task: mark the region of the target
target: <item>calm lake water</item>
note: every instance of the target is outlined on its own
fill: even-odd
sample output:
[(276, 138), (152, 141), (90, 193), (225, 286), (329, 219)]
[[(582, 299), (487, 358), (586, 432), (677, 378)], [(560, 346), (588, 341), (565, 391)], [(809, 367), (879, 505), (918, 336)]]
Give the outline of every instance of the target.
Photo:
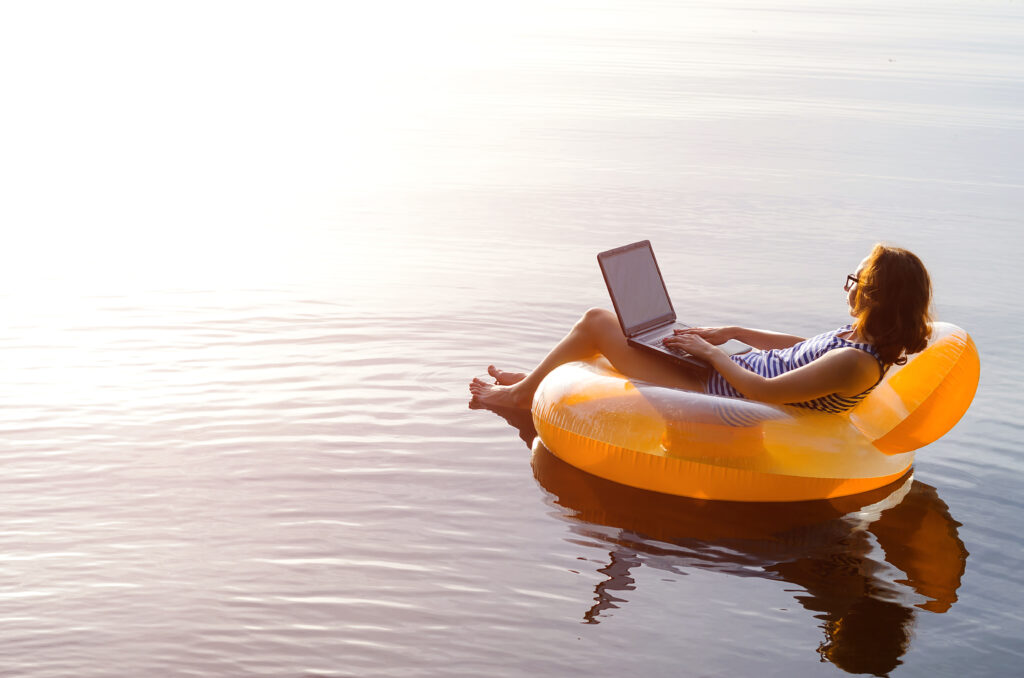
[[(849, 673), (903, 676), (1011, 675), (1024, 661), (1022, 330), (1024, 175), (1024, 4), (1007, 0), (967, 2), (591, 2), (119, 4), (5, 6), (0, 13), (0, 75), (9, 101), (0, 133), (0, 221), (5, 235), (0, 270), (0, 674), (7, 676), (831, 676)], [(912, 476), (870, 494), (833, 501), (764, 506), (696, 501), (639, 492), (585, 475), (533, 446), (530, 422), (469, 408), (467, 382), (490, 364), (529, 369), (585, 308), (608, 303), (594, 254), (644, 237), (652, 240), (680, 315), (703, 324), (730, 323), (813, 335), (845, 322), (844, 278), (878, 239), (917, 251), (933, 273), (937, 316), (970, 330), (982, 354), (982, 381), (972, 408), (952, 433), (920, 452)]]

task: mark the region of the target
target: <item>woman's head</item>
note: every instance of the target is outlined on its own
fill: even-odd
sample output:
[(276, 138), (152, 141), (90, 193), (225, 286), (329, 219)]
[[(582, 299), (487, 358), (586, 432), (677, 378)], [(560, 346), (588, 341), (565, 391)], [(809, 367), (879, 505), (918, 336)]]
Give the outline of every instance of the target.
[(885, 364), (905, 362), (904, 354), (912, 354), (924, 349), (930, 334), (931, 308), (931, 282), (927, 271), (918, 257), (905, 249), (876, 244), (872, 251), (862, 262), (856, 274), (856, 283), (849, 288), (849, 301), (852, 315), (856, 318), (855, 327), (859, 334), (872, 342)]

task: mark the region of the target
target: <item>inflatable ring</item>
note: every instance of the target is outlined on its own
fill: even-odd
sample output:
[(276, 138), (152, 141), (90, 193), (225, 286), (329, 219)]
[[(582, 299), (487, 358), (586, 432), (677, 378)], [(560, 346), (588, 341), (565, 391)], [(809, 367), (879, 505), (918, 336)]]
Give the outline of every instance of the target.
[(562, 365), (546, 376), (535, 394), (532, 407), (534, 425), (543, 444), (563, 461), (597, 476), (637, 488), (696, 498), (744, 501), (796, 501), (844, 496), (879, 488), (900, 478), (912, 466), (915, 450), (940, 438), (958, 422), (972, 402), (981, 372), (976, 345), (963, 329), (947, 323), (935, 323), (929, 345), (902, 366), (893, 366), (873, 392), (848, 414), (830, 414), (799, 407), (774, 405), (674, 389), (628, 379), (614, 370), (604, 357)]

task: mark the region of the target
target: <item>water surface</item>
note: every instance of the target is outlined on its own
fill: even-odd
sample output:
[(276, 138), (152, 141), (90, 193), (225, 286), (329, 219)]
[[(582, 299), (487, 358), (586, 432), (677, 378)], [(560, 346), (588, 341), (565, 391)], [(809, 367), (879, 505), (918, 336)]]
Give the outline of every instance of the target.
[[(0, 364), (0, 634), (0, 671), (9, 676), (236, 675), (426, 676), (643, 675), (1007, 675), (1021, 663), (1021, 495), (1021, 259), (1024, 15), (1018, 3), (566, 2), (513, 3), (185, 5), (163, 10), (116, 4), (2, 10), (4, 78), (16, 106), (5, 128)], [(912, 475), (868, 495), (825, 502), (755, 507), (658, 496), (603, 482), (566, 465), (535, 445), (529, 420), (469, 409), (466, 383), (489, 364), (530, 368), (586, 307), (608, 304), (594, 254), (640, 238), (652, 239), (677, 309), (688, 318), (811, 334), (845, 322), (843, 281), (875, 240), (887, 240), (917, 251), (933, 273), (937, 315), (970, 330), (982, 355), (982, 380), (973, 407), (952, 433), (920, 452)]]

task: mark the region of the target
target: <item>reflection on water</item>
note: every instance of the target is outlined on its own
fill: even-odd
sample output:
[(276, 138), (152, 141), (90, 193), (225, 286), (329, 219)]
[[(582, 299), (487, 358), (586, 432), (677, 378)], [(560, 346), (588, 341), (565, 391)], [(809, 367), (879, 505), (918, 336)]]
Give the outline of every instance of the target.
[[(663, 495), (619, 485), (585, 473), (557, 459), (537, 441), (532, 462), (536, 478), (562, 508), (574, 534), (605, 542), (608, 548), (608, 565), (600, 570), (607, 578), (595, 587), (593, 604), (582, 613), (585, 623), (598, 623), (603, 611), (626, 603), (636, 581), (630, 573), (641, 564), (678, 573), (688, 568), (700, 568), (742, 577), (758, 576), (799, 585), (795, 600), (821, 620), (825, 638), (817, 649), (823, 658), (852, 673), (884, 674), (894, 668), (908, 648), (917, 611), (946, 612), (955, 601), (968, 554), (957, 534), (957, 524), (933, 487), (913, 480), (911, 473), (894, 484), (869, 493), (825, 501), (776, 504), (752, 504), (708, 501)], [(612, 535), (594, 525), (616, 528)]]
[(909, 647), (918, 610), (944, 614), (956, 602), (968, 555), (949, 510), (934, 487), (913, 479), (912, 471), (894, 483), (868, 493), (820, 501), (765, 504), (711, 501), (665, 495), (624, 486), (586, 473), (556, 458), (536, 437), (528, 412), (499, 412), (533, 448), (533, 474), (567, 521), (574, 538), (603, 543), (608, 552), (606, 564), (598, 570), (605, 578), (597, 584), (581, 615), (583, 623), (598, 624), (607, 611), (627, 604), (636, 585), (635, 571), (642, 565), (678, 574), (694, 568), (741, 577), (759, 577), (796, 584), (794, 599), (820, 619), (824, 638), (816, 649), (822, 658), (849, 672), (885, 675), (897, 666)]

